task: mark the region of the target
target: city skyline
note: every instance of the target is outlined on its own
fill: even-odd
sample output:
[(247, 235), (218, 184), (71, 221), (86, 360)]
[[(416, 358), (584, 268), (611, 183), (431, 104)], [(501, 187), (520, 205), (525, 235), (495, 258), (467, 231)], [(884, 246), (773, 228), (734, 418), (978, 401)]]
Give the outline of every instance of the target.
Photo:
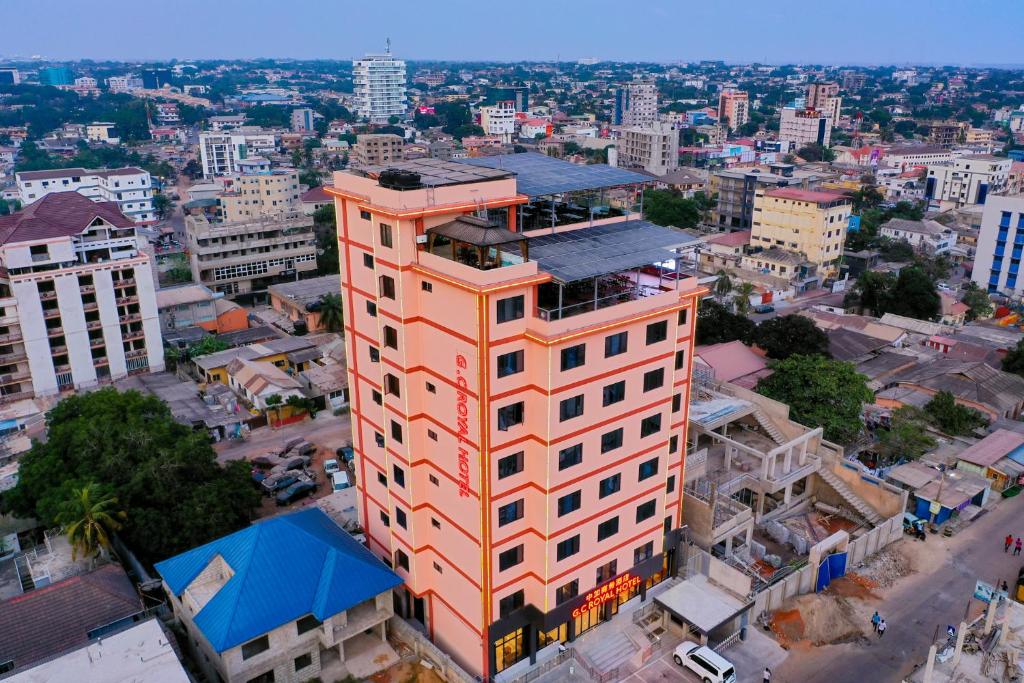
[[(798, 13), (742, 1), (681, 9), (670, 2), (657, 0), (633, 11), (636, 41), (607, 35), (613, 15), (624, 11), (620, 4), (599, 0), (586, 15), (572, 8), (528, 0), (518, 5), (516, 25), (530, 27), (512, 41), (494, 41), (493, 28), (511, 17), (499, 7), (451, 0), (441, 9), (403, 2), (354, 6), (298, 0), (288, 7), (295, 21), (269, 20), (282, 7), (264, 0), (244, 4), (231, 0), (212, 5), (188, 0), (169, 6), (137, 6), (121, 0), (100, 0), (98, 6), (65, 6), (62, 21), (53, 22), (49, 10), (25, 0), (10, 0), (8, 8), (23, 18), (22, 30), (7, 36), (1, 59), (27, 58), (37, 55), (56, 60), (129, 60), (282, 58), (346, 60), (383, 49), (389, 37), (395, 54), (410, 60), (485, 61), (570, 61), (593, 57), (604, 61), (653, 62), (699, 61), (871, 65), (904, 64), (939, 64), (977, 66), (1010, 66), (1020, 63), (1024, 39), (1007, 32), (1005, 39), (993, 39), (992, 26), (1024, 23), (1024, 6), (983, 0), (971, 4), (972, 14), (948, 23), (949, 11), (963, 6), (946, 0), (893, 3), (871, 0), (859, 4), (859, 13), (835, 6), (801, 7)], [(355, 36), (344, 29), (348, 25), (371, 27)], [(148, 25), (157, 29), (130, 31), (131, 26)], [(88, 34), (75, 30), (89, 23)], [(304, 18), (321, 17), (314, 23)]]

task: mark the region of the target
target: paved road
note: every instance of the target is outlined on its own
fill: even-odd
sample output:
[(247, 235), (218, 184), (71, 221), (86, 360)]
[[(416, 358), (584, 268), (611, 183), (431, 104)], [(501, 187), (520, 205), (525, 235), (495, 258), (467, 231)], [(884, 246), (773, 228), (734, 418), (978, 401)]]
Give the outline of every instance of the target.
[[(911, 549), (920, 564), (916, 565), (917, 572), (898, 581), (896, 585), (884, 592), (880, 601), (867, 603), (866, 610), (876, 609), (886, 618), (889, 628), (884, 639), (871, 641), (868, 645), (850, 644), (827, 646), (791, 653), (784, 663), (776, 668), (775, 683), (812, 683), (819, 680), (834, 683), (897, 682), (923, 663), (937, 626), (943, 631), (947, 624), (959, 624), (969, 606), (972, 618), (982, 610), (983, 603), (971, 599), (976, 579), (992, 582), (1004, 579), (1013, 584), (1024, 559), (1003, 553), (1002, 539), (1008, 533), (1024, 537), (1024, 504), (1020, 498), (1013, 498), (1002, 502), (995, 510), (986, 514), (951, 539), (929, 536), (928, 541)], [(919, 543), (905, 538), (902, 543)]]

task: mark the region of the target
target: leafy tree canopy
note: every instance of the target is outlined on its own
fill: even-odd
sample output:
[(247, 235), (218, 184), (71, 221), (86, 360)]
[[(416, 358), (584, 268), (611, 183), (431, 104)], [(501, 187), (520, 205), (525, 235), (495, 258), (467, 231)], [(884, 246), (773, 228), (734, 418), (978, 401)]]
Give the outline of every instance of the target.
[(1018, 375), (1024, 377), (1024, 339), (1021, 339), (1014, 348), (1010, 349), (1002, 361), (1002, 370), (1013, 373)]
[(973, 280), (967, 284), (961, 300), (969, 309), (966, 315), (966, 320), (972, 321), (989, 317), (993, 311), (993, 306), (988, 293), (980, 288)]
[(815, 325), (812, 320), (802, 315), (791, 314), (763, 321), (757, 328), (753, 338), (754, 343), (765, 351), (769, 358), (784, 359), (794, 355), (819, 355), (831, 358), (828, 335)]
[(902, 459), (916, 459), (935, 448), (938, 442), (927, 432), (929, 416), (920, 409), (910, 406), (905, 406), (894, 411), (891, 417), (890, 426), (877, 432), (878, 442), (875, 448), (881, 460), (886, 464), (894, 463)]
[(684, 197), (678, 191), (670, 190), (644, 190), (644, 213), (647, 220), (659, 225), (683, 228), (692, 228), (697, 226), (702, 216), (702, 206), (696, 200)]
[(697, 325), (697, 344), (702, 345), (722, 343), (737, 340), (750, 344), (756, 327), (754, 322), (744, 316), (733, 313), (723, 305), (717, 301), (705, 299), (700, 303)]
[(954, 435), (969, 435), (976, 429), (987, 424), (987, 419), (977, 410), (956, 403), (955, 398), (950, 392), (942, 391), (935, 395), (929, 403), (925, 405), (924, 410), (938, 428), (947, 434)]

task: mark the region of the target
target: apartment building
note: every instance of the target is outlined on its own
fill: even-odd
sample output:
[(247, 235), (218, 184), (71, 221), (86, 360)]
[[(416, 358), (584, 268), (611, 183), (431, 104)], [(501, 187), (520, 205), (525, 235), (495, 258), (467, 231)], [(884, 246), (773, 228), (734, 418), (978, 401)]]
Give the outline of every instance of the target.
[(712, 223), (721, 230), (749, 230), (752, 222), (755, 194), (757, 190), (784, 187), (795, 187), (803, 189), (811, 189), (818, 186), (830, 176), (821, 172), (800, 169), (790, 164), (779, 163), (766, 166), (759, 166), (714, 172), (710, 176), (709, 193), (718, 196), (717, 204), (712, 210)]
[(324, 118), (313, 109), (307, 108), (299, 108), (292, 111), (290, 117), (290, 122), (292, 131), (300, 132), (307, 131), (314, 131), (316, 120)]
[(966, 141), (967, 134), (971, 126), (969, 122), (953, 121), (936, 121), (929, 124), (928, 142), (934, 144), (949, 148)]
[(131, 75), (116, 76), (105, 79), (111, 93), (126, 93), (143, 88), (142, 79)]
[(613, 123), (617, 125), (634, 126), (645, 126), (654, 123), (658, 117), (658, 93), (656, 84), (652, 81), (638, 79), (616, 90), (613, 108)]
[(747, 92), (731, 88), (725, 88), (720, 93), (718, 108), (718, 120), (720, 125), (727, 126), (731, 132), (749, 121), (749, 97)]
[(242, 174), (224, 179), (225, 191), (217, 195), (219, 220), (228, 223), (240, 222), (263, 216), (270, 217), (299, 210), (300, 199), (298, 172), (292, 169), (278, 169), (252, 174)]
[(145, 170), (135, 167), (125, 167), (114, 169), (95, 169), (73, 168), (15, 173), (19, 195), (23, 206), (27, 206), (50, 194), (72, 191), (77, 192), (96, 202), (114, 202), (121, 212), (140, 225), (156, 222), (157, 217), (153, 204), (151, 175)]
[(801, 254), (825, 275), (835, 272), (834, 263), (841, 257), (851, 210), (851, 199), (842, 193), (784, 187), (776, 189), (758, 189), (755, 195), (754, 212), (751, 230), (751, 248), (761, 247), (766, 250), (775, 247)]
[(836, 82), (829, 83), (812, 83), (807, 86), (807, 90), (805, 103), (807, 108), (812, 108), (825, 113), (831, 120), (833, 126), (839, 119), (842, 99), (839, 95), (839, 86)]
[(657, 122), (647, 127), (634, 127), (625, 129), (618, 159), (619, 166), (642, 168), (649, 173), (663, 176), (679, 167), (679, 155), (680, 131), (672, 124)]
[(357, 141), (353, 148), (353, 155), (352, 162), (362, 167), (379, 166), (403, 160), (403, 148), (404, 142), (402, 137), (392, 134), (363, 134), (357, 136)]
[(936, 221), (927, 219), (919, 221), (893, 218), (880, 226), (879, 235), (894, 240), (904, 240), (916, 249), (931, 256), (946, 254), (956, 245), (958, 233)]
[(510, 100), (503, 100), (491, 106), (480, 107), (480, 125), (487, 136), (500, 136), (503, 142), (507, 144), (512, 142), (515, 135), (516, 113), (515, 101)]
[(204, 178), (208, 179), (213, 177), (226, 175), (239, 172), (238, 161), (247, 158), (248, 152), (245, 135), (217, 132), (204, 132), (199, 135), (200, 158), (202, 166)]
[(809, 144), (817, 144), (827, 148), (830, 144), (831, 138), (831, 130), (834, 120), (825, 111), (808, 108), (784, 107), (781, 112), (779, 140), (790, 143), (795, 149), (799, 149)]
[(97, 203), (76, 192), (51, 193), (14, 214), (0, 218), (0, 400), (56, 394), (60, 391), (93, 387), (137, 372), (162, 371), (164, 361), (151, 262), (136, 231), (136, 224), (109, 202)]
[(529, 112), (529, 86), (501, 85), (490, 87), (488, 95), (490, 101), (495, 102), (512, 101), (516, 112), (525, 113)]
[(384, 54), (368, 54), (362, 59), (353, 61), (353, 88), (355, 103), (355, 113), (362, 118), (368, 119), (372, 123), (386, 123), (391, 116), (403, 117), (406, 113), (406, 62), (394, 57), (389, 52)]
[(518, 205), (527, 202), (524, 184), (540, 182), (527, 167), (519, 172), (434, 160), (403, 163), (401, 174), (336, 172), (332, 189), (338, 218), (353, 446), (356, 452), (359, 515), (372, 553), (391, 563), (406, 585), (398, 592), (402, 616), (421, 622), (431, 638), (469, 672), (485, 679), (519, 662), (529, 662), (610, 618), (620, 606), (673, 572), (680, 535), (681, 488), (696, 303), (706, 290), (679, 268), (697, 241), (682, 232), (625, 217), (595, 225), (580, 222), (533, 234), (517, 232)]
[(1022, 252), (1024, 248), (1024, 194), (1009, 195), (994, 195), (988, 198), (984, 208), (975, 256), (972, 278), (979, 286), (991, 293), (1004, 293), (1009, 296), (1020, 297), (1024, 292), (1024, 277), (1018, 281)]
[(990, 155), (971, 155), (953, 159), (950, 163), (929, 165), (925, 182), (925, 197), (931, 205), (943, 210), (962, 207), (975, 204), (984, 204), (989, 194), (997, 193), (1006, 189), (1013, 164), (1012, 159)]
[(85, 138), (91, 142), (99, 142), (114, 145), (119, 144), (120, 139), (116, 132), (116, 127), (114, 123), (108, 122), (94, 122), (86, 125), (85, 130)]

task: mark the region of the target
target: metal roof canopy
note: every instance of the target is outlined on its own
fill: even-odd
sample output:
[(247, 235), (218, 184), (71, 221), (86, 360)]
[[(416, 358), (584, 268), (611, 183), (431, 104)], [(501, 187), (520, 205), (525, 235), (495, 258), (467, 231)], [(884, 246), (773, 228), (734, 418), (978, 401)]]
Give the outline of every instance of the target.
[(460, 216), (454, 220), (426, 230), (428, 235), (439, 235), (455, 241), (478, 246), (497, 246), (525, 240), (525, 236), (520, 233), (512, 232), (489, 221), (473, 216)]
[(383, 165), (354, 170), (360, 171), (373, 177), (378, 177), (380, 173), (389, 170), (402, 170), (414, 172), (420, 175), (420, 181), (423, 186), (436, 187), (493, 180), (510, 177), (512, 171), (487, 168), (468, 168), (465, 164), (444, 160), (427, 158), (413, 160), (399, 161)]
[[(552, 274), (555, 280), (564, 284), (662, 262), (679, 257), (671, 248), (695, 246), (699, 240), (678, 230), (659, 226), (644, 220), (631, 220), (556, 233), (528, 237), (529, 259), (538, 262), (539, 270)], [(510, 252), (516, 247), (510, 244)]]
[(563, 193), (653, 182), (655, 178), (642, 174), (602, 164), (579, 165), (538, 153), (524, 153), (459, 159), (459, 164), (503, 170), (515, 173), (518, 193), (532, 197), (548, 196)]

